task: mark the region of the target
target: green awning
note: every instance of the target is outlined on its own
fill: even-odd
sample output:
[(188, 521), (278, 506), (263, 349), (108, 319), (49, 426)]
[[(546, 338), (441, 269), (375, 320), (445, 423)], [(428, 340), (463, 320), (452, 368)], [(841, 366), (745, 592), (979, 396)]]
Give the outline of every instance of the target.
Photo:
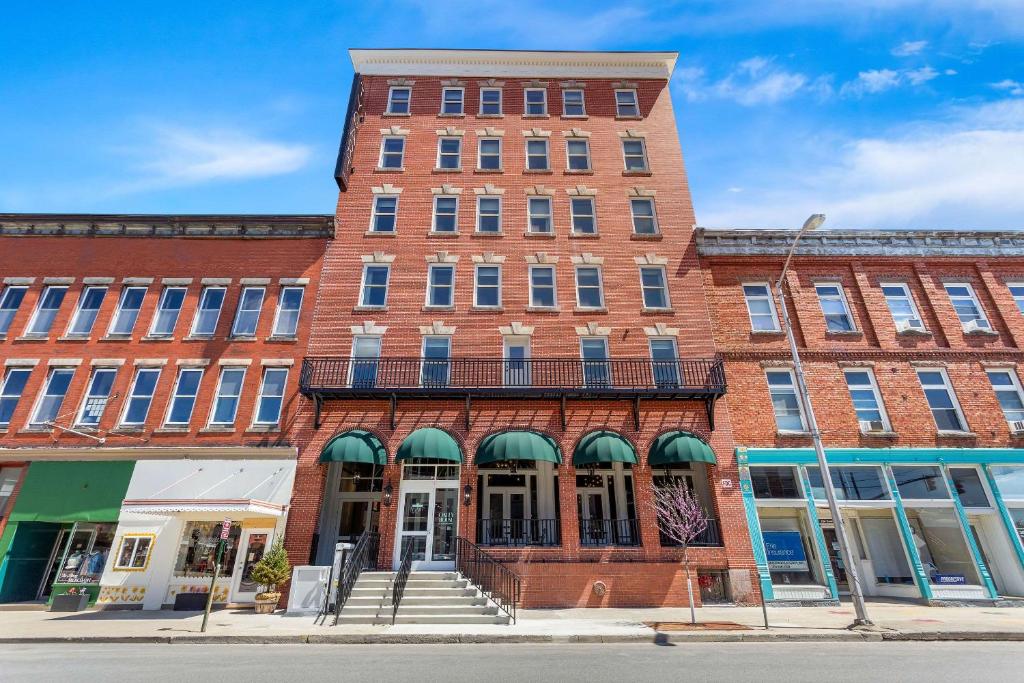
[(318, 462), (349, 462), (369, 464), (383, 466), (387, 464), (387, 456), (386, 449), (376, 436), (365, 430), (353, 429), (337, 435), (328, 441), (322, 450)]
[(497, 462), (516, 460), (525, 460), (544, 461), (560, 464), (562, 460), (560, 449), (554, 440), (547, 436), (534, 431), (518, 430), (491, 434), (482, 440), (476, 452), (475, 461), (476, 466)]
[(637, 455), (632, 445), (623, 436), (611, 431), (602, 430), (589, 433), (580, 440), (573, 454), (573, 465), (577, 467), (595, 464), (617, 462), (637, 463)]
[(672, 431), (661, 435), (655, 439), (650, 449), (648, 457), (648, 463), (650, 467), (665, 467), (680, 463), (697, 462), (702, 462), (710, 464), (717, 464), (716, 456), (710, 446), (692, 434), (682, 431)]
[(67, 523), (72, 522), (116, 522), (134, 470), (135, 461), (63, 461), (59, 462), (32, 462), (10, 516), (11, 521)]
[(460, 447), (451, 435), (440, 429), (427, 427), (419, 429), (410, 434), (402, 443), (398, 449), (395, 462), (410, 460), (439, 460), (462, 463), (463, 459)]

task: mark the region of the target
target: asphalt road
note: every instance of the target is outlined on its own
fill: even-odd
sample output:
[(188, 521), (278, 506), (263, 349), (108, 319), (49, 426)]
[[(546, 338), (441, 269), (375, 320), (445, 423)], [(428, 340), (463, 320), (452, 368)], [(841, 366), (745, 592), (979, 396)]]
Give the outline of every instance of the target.
[(653, 644), (555, 645), (126, 645), (0, 645), (0, 681), (75, 681), (191, 681), (260, 681), (316, 683), (331, 681), (488, 681), (614, 681), (618, 683), (642, 680), (795, 682), (850, 681), (938, 681), (1020, 680), (1024, 643), (700, 643), (658, 646)]

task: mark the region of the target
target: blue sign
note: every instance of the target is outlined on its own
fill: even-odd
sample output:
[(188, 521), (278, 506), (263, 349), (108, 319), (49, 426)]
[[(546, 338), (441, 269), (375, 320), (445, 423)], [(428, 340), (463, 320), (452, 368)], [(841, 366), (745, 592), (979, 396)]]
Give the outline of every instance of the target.
[(966, 585), (967, 581), (965, 575), (943, 574), (936, 573), (931, 576), (934, 582), (939, 585)]
[(763, 535), (769, 569), (776, 571), (809, 571), (800, 531), (764, 531)]

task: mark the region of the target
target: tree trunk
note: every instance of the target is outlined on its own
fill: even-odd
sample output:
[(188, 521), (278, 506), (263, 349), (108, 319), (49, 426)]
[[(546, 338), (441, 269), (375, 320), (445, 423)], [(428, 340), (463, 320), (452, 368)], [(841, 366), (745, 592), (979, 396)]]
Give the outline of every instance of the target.
[(696, 624), (695, 607), (692, 586), (692, 579), (690, 565), (688, 557), (688, 546), (684, 545), (683, 548), (683, 562), (686, 575), (688, 600), (691, 614), (691, 624)]

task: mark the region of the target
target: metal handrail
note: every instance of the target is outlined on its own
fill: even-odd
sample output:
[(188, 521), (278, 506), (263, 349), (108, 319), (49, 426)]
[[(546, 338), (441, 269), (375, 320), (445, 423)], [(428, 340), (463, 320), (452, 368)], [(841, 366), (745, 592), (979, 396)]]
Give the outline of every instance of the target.
[(509, 616), (514, 624), (516, 623), (517, 605), (521, 598), (521, 579), (519, 575), (469, 540), (461, 536), (456, 538), (456, 551), (455, 562), (456, 570), (482, 591), (495, 605)]
[(379, 533), (369, 530), (365, 530), (356, 543), (353, 549), (346, 557), (339, 579), (338, 591), (335, 602), (335, 608), (334, 625), (336, 625), (341, 611), (351, 594), (359, 575), (371, 558), (376, 558), (379, 546)]
[[(708, 518), (706, 530), (689, 543), (689, 547), (722, 547), (722, 543), (720, 527), (718, 520)], [(663, 533), (659, 532), (660, 540), (661, 547), (681, 547), (681, 545)]]
[(514, 518), (510, 519), (488, 518), (477, 519), (477, 543), (482, 546), (531, 546), (556, 547), (561, 545), (560, 524), (558, 519), (528, 519)]
[(406, 539), (403, 548), (402, 557), (400, 565), (394, 581), (392, 592), (392, 625), (396, 623), (397, 614), (411, 570), (413, 551), (413, 539)]
[(582, 546), (640, 546), (640, 540), (639, 523), (637, 519), (579, 519), (579, 528), (580, 542)]

